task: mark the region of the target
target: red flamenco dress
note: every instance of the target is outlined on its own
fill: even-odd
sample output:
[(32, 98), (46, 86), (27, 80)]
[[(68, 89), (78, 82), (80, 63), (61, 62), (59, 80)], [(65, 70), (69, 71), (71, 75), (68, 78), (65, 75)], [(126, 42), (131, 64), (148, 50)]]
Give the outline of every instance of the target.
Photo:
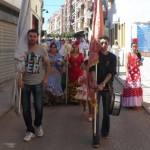
[(84, 60), (84, 58), (82, 54), (80, 52), (77, 58), (76, 58), (71, 55), (70, 56), (68, 60), (69, 64), (68, 75), (69, 80), (67, 92), (68, 96), (68, 103), (77, 104), (79, 103), (77, 99), (76, 100), (75, 96), (77, 92), (76, 88), (79, 86), (78, 83), (78, 79), (81, 75), (82, 77), (83, 72), (82, 71), (81, 66)]
[(128, 76), (126, 77), (126, 81), (122, 95), (122, 106), (125, 107), (135, 107), (142, 106), (143, 98), (143, 93), (142, 89), (141, 80), (140, 70), (138, 64), (138, 57), (133, 57), (131, 53), (129, 53), (128, 60), (129, 58), (128, 63)]

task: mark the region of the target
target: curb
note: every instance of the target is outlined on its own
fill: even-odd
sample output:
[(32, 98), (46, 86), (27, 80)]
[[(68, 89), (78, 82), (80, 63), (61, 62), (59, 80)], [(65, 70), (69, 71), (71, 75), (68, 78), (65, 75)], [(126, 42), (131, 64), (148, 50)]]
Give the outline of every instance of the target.
[(150, 116), (150, 104), (145, 102), (144, 101), (142, 105), (143, 107)]

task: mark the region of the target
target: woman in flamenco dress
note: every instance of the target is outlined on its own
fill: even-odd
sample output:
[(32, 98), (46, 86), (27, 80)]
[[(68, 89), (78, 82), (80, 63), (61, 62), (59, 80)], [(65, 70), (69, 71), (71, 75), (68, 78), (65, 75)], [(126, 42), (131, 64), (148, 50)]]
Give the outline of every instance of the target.
[(82, 54), (83, 53), (79, 53), (79, 45), (76, 43), (74, 43), (72, 47), (73, 47), (72, 51), (71, 52), (69, 56), (68, 54), (68, 79), (69, 79), (67, 92), (68, 98), (68, 103), (75, 104), (79, 104), (79, 102), (75, 97), (76, 93), (77, 93), (76, 89), (79, 85), (78, 84), (78, 78), (83, 75), (82, 68), (82, 64), (84, 60), (84, 58)]
[(126, 62), (126, 74), (127, 72), (126, 79), (124, 89), (122, 95), (122, 105), (123, 107), (136, 108), (140, 108), (141, 105), (142, 107), (143, 98), (143, 94), (141, 82), (141, 78), (140, 69), (139, 67), (143, 65), (142, 61), (141, 54), (138, 50), (138, 39), (133, 39), (132, 42), (131, 46), (132, 48), (131, 53), (130, 51), (127, 55)]

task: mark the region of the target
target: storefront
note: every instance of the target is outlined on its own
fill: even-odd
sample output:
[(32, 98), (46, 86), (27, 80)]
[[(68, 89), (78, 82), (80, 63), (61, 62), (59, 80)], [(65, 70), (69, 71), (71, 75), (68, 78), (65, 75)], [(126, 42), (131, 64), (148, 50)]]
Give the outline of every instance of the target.
[(0, 83), (1, 83), (12, 78), (14, 74), (14, 56), (16, 41), (16, 34), (17, 24), (19, 13), (19, 9), (18, 11), (7, 7), (1, 4), (0, 5), (0, 40)]

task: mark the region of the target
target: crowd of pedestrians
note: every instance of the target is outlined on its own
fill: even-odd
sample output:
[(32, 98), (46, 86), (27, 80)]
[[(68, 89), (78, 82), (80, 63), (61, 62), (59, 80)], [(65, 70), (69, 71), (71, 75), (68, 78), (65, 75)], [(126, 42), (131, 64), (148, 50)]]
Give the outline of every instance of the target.
[[(110, 118), (111, 92), (109, 88), (111, 86), (113, 89), (113, 80), (116, 73), (116, 69), (117, 59), (116, 55), (109, 51), (110, 42), (108, 36), (100, 36), (98, 45), (99, 47), (98, 57), (99, 59), (97, 65), (92, 64), (88, 67), (89, 52), (89, 42), (84, 39), (84, 37), (81, 37), (73, 41), (70, 39), (55, 39), (51, 40), (48, 44), (46, 43), (39, 45), (38, 42), (38, 34), (36, 30), (32, 29), (27, 32), (28, 46), (28, 51), (25, 62), (25, 72), (21, 74), (18, 83), (20, 88), (22, 88), (22, 103), (23, 115), (26, 127), (26, 134), (23, 141), (29, 141), (36, 136), (43, 136), (44, 132), (42, 128), (43, 104), (48, 106), (65, 103), (76, 105), (82, 105), (81, 112), (82, 117), (86, 112), (87, 107), (89, 114), (87, 120), (93, 124), (93, 145), (95, 148), (99, 147), (101, 137), (104, 138), (108, 138), (110, 130)], [(142, 95), (141, 81), (140, 77), (139, 66), (142, 66), (142, 61), (140, 53), (138, 51), (138, 46), (137, 42), (133, 41), (132, 44), (132, 51), (128, 53), (127, 60), (127, 78), (125, 87), (123, 91), (123, 95), (122, 106), (127, 107), (141, 106), (143, 100)], [(96, 97), (98, 106), (98, 110), (96, 114), (96, 135), (94, 132), (93, 105), (93, 96), (90, 92), (91, 88), (96, 94)], [(31, 93), (33, 97), (35, 113), (34, 123), (32, 123), (31, 104)], [(99, 122), (100, 101), (102, 101), (103, 111), (103, 115), (101, 129)], [(91, 84), (89, 87), (88, 82), (90, 76)]]

